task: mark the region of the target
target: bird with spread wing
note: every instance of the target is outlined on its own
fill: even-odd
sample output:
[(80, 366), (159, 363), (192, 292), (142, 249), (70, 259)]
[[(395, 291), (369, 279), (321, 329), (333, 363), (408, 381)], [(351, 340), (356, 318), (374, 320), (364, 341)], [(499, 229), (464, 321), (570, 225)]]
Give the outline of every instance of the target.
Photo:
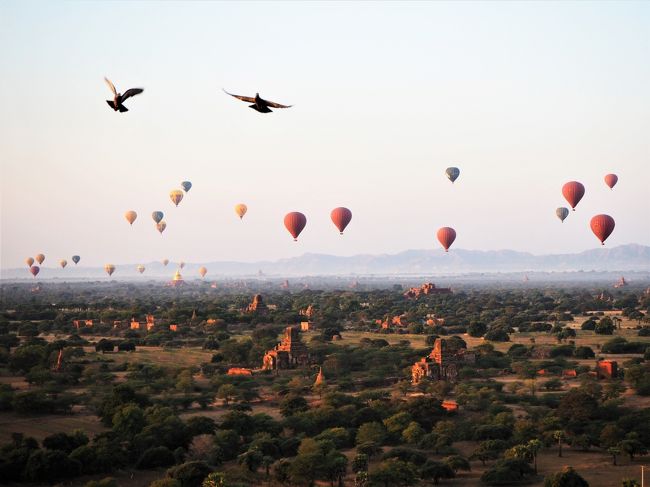
[(114, 94), (114, 100), (106, 100), (109, 106), (115, 110), (113, 111), (126, 112), (129, 110), (122, 103), (129, 98), (142, 93), (144, 90), (141, 88), (132, 88), (127, 90), (124, 94), (118, 93), (114, 85), (109, 79), (105, 77), (104, 79), (106, 83)]
[(290, 105), (288, 106), (266, 100), (260, 97), (258, 93), (256, 93), (255, 97), (250, 97), (232, 94), (224, 90), (223, 91), (227, 94), (247, 103), (251, 103), (253, 104), (248, 106), (261, 113), (269, 113), (273, 111), (268, 107), (277, 108), (288, 108), (292, 106)]

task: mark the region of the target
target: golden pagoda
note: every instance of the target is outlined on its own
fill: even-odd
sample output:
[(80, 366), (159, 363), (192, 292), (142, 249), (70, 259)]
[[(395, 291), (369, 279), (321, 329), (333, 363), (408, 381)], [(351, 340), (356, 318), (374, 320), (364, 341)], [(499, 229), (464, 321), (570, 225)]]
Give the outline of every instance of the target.
[(184, 281), (181, 274), (179, 269), (177, 269), (173, 278), (171, 285), (175, 287), (180, 286), (184, 284)]

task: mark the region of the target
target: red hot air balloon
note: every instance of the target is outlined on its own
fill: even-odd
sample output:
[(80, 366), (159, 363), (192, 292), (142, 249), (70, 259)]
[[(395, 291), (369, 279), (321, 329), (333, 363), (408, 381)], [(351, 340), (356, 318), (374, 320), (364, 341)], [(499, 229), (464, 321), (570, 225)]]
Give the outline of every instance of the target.
[(615, 227), (615, 223), (614, 219), (610, 216), (605, 214), (600, 214), (593, 217), (590, 222), (591, 230), (600, 241), (603, 246), (605, 241), (610, 235), (613, 231)]
[(584, 186), (580, 183), (576, 181), (570, 181), (565, 184), (562, 188), (562, 193), (564, 197), (570, 205), (575, 212), (575, 208), (582, 198), (584, 196), (585, 190)]
[(607, 174), (604, 178), (604, 180), (607, 186), (611, 189), (617, 184), (618, 178), (616, 174), (610, 173), (611, 174)]
[(40, 271), (40, 270), (39, 266), (32, 265), (29, 270), (33, 277), (36, 277)]
[(299, 212), (291, 212), (286, 215), (284, 219), (284, 224), (287, 229), (296, 242), (298, 237), (306, 225), (307, 221), (305, 215)]
[(439, 241), (445, 250), (447, 253), (449, 248), (452, 245), (456, 238), (456, 233), (454, 229), (450, 227), (441, 227), (437, 232), (437, 237)]
[(352, 214), (350, 210), (344, 207), (338, 207), (331, 211), (331, 219), (334, 224), (338, 229), (341, 235), (343, 235), (344, 230), (350, 222), (352, 218)]

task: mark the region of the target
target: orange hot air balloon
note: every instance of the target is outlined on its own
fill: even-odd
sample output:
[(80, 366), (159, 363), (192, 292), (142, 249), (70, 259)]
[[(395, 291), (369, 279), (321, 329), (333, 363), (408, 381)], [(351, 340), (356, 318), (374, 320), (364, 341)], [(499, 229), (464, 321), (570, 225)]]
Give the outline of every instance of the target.
[(38, 253), (35, 257), (36, 262), (40, 265), (44, 262), (45, 258), (45, 255), (41, 253), (39, 255)]
[(67, 260), (63, 259), (61, 259), (60, 261), (59, 259), (59, 265), (62, 267), (60, 268), (65, 268), (67, 265)]
[(135, 211), (131, 210), (130, 210), (126, 212), (125, 212), (124, 216), (127, 221), (128, 221), (131, 226), (135, 220), (137, 219), (137, 214)]
[(611, 189), (616, 185), (618, 181), (618, 177), (616, 174), (610, 173), (611, 174), (607, 174), (604, 178), (604, 180), (607, 186)]
[(169, 261), (169, 259), (163, 259), (162, 262), (163, 265), (166, 266), (168, 265)]
[(584, 196), (585, 190), (584, 186), (579, 182), (575, 181), (570, 181), (563, 185), (562, 189), (562, 193), (564, 197), (570, 205), (575, 212), (575, 208), (582, 198)]
[(449, 248), (452, 245), (456, 238), (456, 233), (454, 229), (450, 227), (441, 227), (437, 232), (437, 238), (445, 250), (447, 253)]
[(285, 216), (284, 220), (284, 224), (287, 229), (296, 242), (298, 237), (306, 225), (307, 221), (305, 215), (299, 212), (290, 212)]
[(29, 270), (33, 277), (36, 277), (40, 271), (40, 269), (38, 266), (32, 265)]
[(247, 206), (244, 204), (243, 203), (235, 205), (235, 212), (239, 217), (242, 220), (247, 211)]
[(104, 267), (105, 272), (110, 276), (114, 273), (115, 269), (115, 266), (111, 264), (106, 264)]
[(141, 275), (145, 270), (145, 266), (141, 264), (136, 267), (136, 269)]
[(29, 257), (25, 259), (25, 262), (29, 268), (30, 267), (34, 264), (34, 259), (31, 257)]
[(207, 268), (203, 266), (198, 269), (198, 271), (199, 273), (202, 278), (207, 274)]
[(338, 207), (331, 211), (331, 219), (334, 224), (338, 229), (341, 235), (343, 235), (344, 230), (350, 222), (352, 218), (352, 212), (348, 209), (344, 207)]
[(163, 233), (166, 228), (167, 225), (165, 221), (160, 221), (156, 226), (157, 229), (161, 235), (161, 237)]
[(591, 229), (603, 246), (606, 239), (610, 236), (613, 231), (615, 227), (615, 223), (614, 219), (610, 216), (605, 214), (600, 214), (593, 217), (590, 222)]
[(175, 204), (176, 208), (182, 200), (183, 198), (183, 191), (179, 190), (172, 190), (170, 193), (170, 197), (171, 201)]

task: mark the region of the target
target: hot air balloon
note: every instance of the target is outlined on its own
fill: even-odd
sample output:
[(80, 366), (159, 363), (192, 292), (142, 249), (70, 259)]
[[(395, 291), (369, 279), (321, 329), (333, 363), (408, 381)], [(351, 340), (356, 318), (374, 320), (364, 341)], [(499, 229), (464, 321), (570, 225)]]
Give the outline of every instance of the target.
[(556, 209), (556, 215), (562, 222), (566, 219), (569, 214), (569, 210), (565, 207), (560, 207)]
[(352, 218), (352, 214), (350, 210), (344, 207), (338, 207), (331, 211), (331, 219), (334, 224), (338, 229), (341, 235), (343, 235), (344, 230), (350, 222)]
[(33, 277), (36, 277), (40, 271), (40, 269), (38, 266), (32, 265), (29, 270)]
[(25, 262), (29, 268), (30, 267), (34, 264), (34, 259), (31, 257), (29, 257), (25, 259)]
[(112, 275), (115, 270), (115, 266), (111, 264), (106, 264), (104, 267), (105, 272), (110, 276)]
[(182, 183), (181, 181), (181, 186), (186, 193), (191, 189), (192, 185), (193, 184), (189, 181), (183, 181)]
[(137, 219), (137, 214), (135, 211), (131, 210), (130, 210), (126, 212), (125, 212), (124, 216), (127, 221), (128, 221), (131, 226), (135, 220)]
[(154, 211), (151, 216), (155, 223), (158, 224), (164, 217), (164, 213), (161, 211)]
[(40, 265), (44, 262), (45, 258), (44, 254), (40, 253), (41, 254), (37, 254), (35, 257), (36, 262)]
[(460, 173), (460, 172), (459, 168), (455, 167), (448, 167), (445, 172), (449, 180), (454, 184), (455, 180), (459, 177)]
[(79, 255), (76, 255), (72, 256), (72, 260), (76, 266), (80, 260), (80, 256)]
[(562, 193), (564, 197), (570, 205), (574, 212), (575, 208), (582, 198), (584, 196), (585, 190), (584, 186), (580, 183), (576, 181), (570, 181), (565, 184), (562, 188)]
[(299, 212), (290, 212), (285, 216), (284, 220), (284, 224), (286, 228), (292, 236), (295, 242), (298, 237), (306, 225), (307, 221), (305, 215)]
[(59, 259), (59, 265), (62, 267), (60, 268), (65, 268), (67, 265), (67, 260), (63, 259), (61, 259), (60, 261)]
[(456, 238), (456, 233), (454, 229), (450, 227), (441, 227), (437, 232), (437, 238), (447, 253), (450, 246), (452, 245)]
[(592, 231), (599, 240), (603, 246), (605, 241), (610, 235), (613, 231), (615, 227), (615, 223), (614, 219), (610, 216), (605, 214), (600, 214), (593, 217), (590, 222), (590, 226)]
[(145, 270), (145, 266), (141, 264), (136, 267), (136, 269), (141, 275)]
[(235, 212), (239, 217), (242, 220), (247, 211), (247, 206), (244, 204), (243, 203), (235, 205)]
[(169, 262), (169, 259), (163, 259), (162, 262), (164, 266), (167, 266)]
[(207, 268), (203, 266), (198, 269), (198, 271), (199, 273), (202, 278), (207, 274)]
[(160, 221), (156, 226), (157, 229), (161, 235), (163, 235), (162, 234), (166, 228), (167, 225), (165, 221)]
[(184, 268), (185, 264), (183, 261), (180, 261), (178, 264), (179, 268), (182, 269)]
[(604, 178), (604, 180), (607, 186), (611, 189), (616, 185), (618, 180), (618, 176), (615, 174), (609, 173), (611, 174), (607, 174)]
[(170, 198), (171, 200), (177, 207), (183, 198), (183, 192), (180, 190), (172, 190), (170, 193)]

